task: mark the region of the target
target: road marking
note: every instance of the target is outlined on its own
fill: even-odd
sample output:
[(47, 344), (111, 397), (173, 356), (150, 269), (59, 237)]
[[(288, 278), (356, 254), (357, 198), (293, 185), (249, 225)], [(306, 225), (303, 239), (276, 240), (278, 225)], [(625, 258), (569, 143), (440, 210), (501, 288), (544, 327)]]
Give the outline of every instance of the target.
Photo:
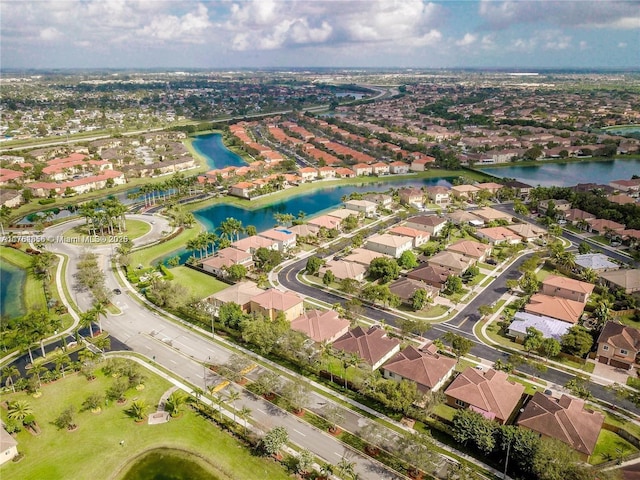
[(464, 324), (464, 322), (465, 324), (469, 317), (470, 316), (466, 316), (457, 326), (459, 328), (461, 328)]
[(303, 433), (295, 429), (291, 429), (304, 437), (306, 437), (306, 434)]
[(170, 359), (169, 358), (170, 363), (171, 361), (172, 363), (177, 365), (179, 363), (175, 361), (176, 360)]
[(264, 410), (260, 409), (255, 409), (258, 411), (266, 415), (267, 414)]

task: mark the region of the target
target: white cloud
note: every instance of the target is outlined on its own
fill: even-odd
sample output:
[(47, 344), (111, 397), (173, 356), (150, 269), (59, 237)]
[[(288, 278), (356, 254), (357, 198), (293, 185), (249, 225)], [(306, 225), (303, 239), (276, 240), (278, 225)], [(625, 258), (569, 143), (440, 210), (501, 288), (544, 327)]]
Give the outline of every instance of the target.
[(138, 30), (138, 33), (144, 37), (166, 41), (167, 40), (177, 40), (189, 43), (204, 43), (206, 39), (205, 33), (211, 25), (208, 16), (208, 10), (203, 4), (199, 4), (195, 11), (189, 12), (180, 17), (175, 15), (160, 14), (152, 18), (149, 24)]
[(618, 44), (618, 48), (625, 48), (629, 45), (625, 42), (619, 42)]
[(550, 51), (556, 51), (565, 50), (571, 47), (571, 37), (557, 30), (545, 30), (536, 32), (528, 38), (517, 37), (512, 43), (510, 47), (514, 50), (519, 51), (533, 52), (537, 50)]
[(47, 42), (55, 41), (61, 39), (64, 35), (59, 30), (54, 27), (47, 27), (40, 32), (40, 38)]
[(466, 33), (463, 38), (455, 42), (456, 45), (462, 47), (471, 45), (477, 42), (478, 36), (470, 33)]
[(586, 41), (581, 41), (580, 40), (579, 45), (580, 50), (585, 50), (589, 48), (588, 42)]

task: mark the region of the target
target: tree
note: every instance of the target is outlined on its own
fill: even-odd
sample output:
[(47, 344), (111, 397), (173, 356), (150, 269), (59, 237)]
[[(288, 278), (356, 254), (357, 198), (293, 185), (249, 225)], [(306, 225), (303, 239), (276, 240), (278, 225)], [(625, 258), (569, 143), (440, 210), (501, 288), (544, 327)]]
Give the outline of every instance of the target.
[(482, 305), (478, 307), (478, 312), (482, 317), (486, 317), (492, 314), (493, 312), (493, 307), (489, 305)]
[(419, 311), (423, 309), (430, 301), (430, 297), (428, 293), (425, 289), (417, 289), (413, 294), (411, 298), (411, 306), (414, 311)]
[(526, 330), (526, 336), (525, 334), (523, 345), (526, 351), (529, 353), (534, 350), (538, 350), (541, 346), (544, 338), (542, 332), (533, 327), (528, 327)]
[(448, 295), (453, 295), (459, 293), (463, 291), (463, 284), (462, 280), (459, 276), (455, 275), (450, 275), (445, 282), (445, 286), (444, 293)]
[(69, 406), (63, 410), (58, 417), (54, 420), (54, 424), (60, 429), (64, 429), (71, 430), (76, 427), (75, 420), (75, 410), (73, 406)]
[(305, 474), (309, 472), (312, 468), (314, 461), (314, 455), (308, 450), (304, 449), (299, 452), (297, 459), (296, 468), (297, 473), (301, 474)]
[(407, 336), (413, 333), (417, 333), (418, 335), (422, 336), (431, 329), (431, 325), (428, 321), (424, 319), (408, 318), (400, 318), (397, 322), (399, 328), (404, 336)]
[(452, 433), (453, 437), (456, 441), (465, 445), (472, 445), (486, 455), (492, 452), (495, 446), (495, 432), (498, 425), (494, 422), (486, 419), (480, 414), (471, 410), (464, 409), (462, 410), (457, 410), (453, 417), (452, 428)]
[(138, 400), (134, 400), (131, 405), (127, 411), (127, 413), (131, 416), (137, 421), (142, 421), (146, 415), (147, 411), (148, 411), (149, 407), (145, 401), (140, 399)]
[(578, 246), (578, 253), (582, 255), (583, 254), (587, 254), (591, 252), (593, 250), (592, 249), (589, 243), (585, 242), (581, 242)]
[(336, 280), (335, 276), (331, 270), (326, 270), (322, 278), (322, 281), (324, 285), (328, 286)]
[(561, 349), (561, 345), (556, 339), (552, 338), (544, 338), (541, 343), (538, 349), (541, 354), (547, 359), (556, 357), (560, 353)]
[(227, 273), (229, 274), (229, 278), (233, 281), (238, 281), (244, 278), (247, 273), (247, 269), (244, 265), (240, 264), (234, 264), (227, 268)]
[(282, 263), (283, 259), (282, 253), (276, 250), (268, 249), (264, 247), (259, 247), (254, 254), (256, 266), (260, 269), (266, 272), (271, 270), (281, 263)]
[(8, 418), (16, 421), (21, 422), (28, 416), (33, 414), (33, 411), (30, 405), (26, 401), (18, 400), (16, 401), (9, 402), (8, 407)]
[(343, 408), (336, 404), (331, 403), (327, 403), (323, 410), (322, 416), (332, 425), (329, 427), (329, 431), (333, 433), (337, 431), (339, 425), (345, 420), (345, 416)]
[(310, 396), (310, 390), (306, 383), (289, 381), (285, 384), (280, 393), (281, 396), (287, 407), (297, 413), (303, 410), (308, 404)]
[(14, 377), (18, 378), (20, 375), (18, 368), (14, 365), (8, 365), (2, 369), (2, 378), (6, 378), (6, 383), (10, 383), (13, 392), (15, 393)]
[(531, 271), (526, 271), (523, 275), (519, 282), (519, 287), (524, 293), (528, 295), (532, 295), (533, 293), (537, 292), (540, 287), (540, 283), (537, 278), (535, 273)]
[(566, 334), (561, 337), (561, 346), (563, 351), (571, 355), (575, 355), (581, 357), (591, 350), (593, 343), (593, 338), (587, 329), (578, 325), (574, 325), (568, 330)]
[(408, 250), (403, 252), (397, 262), (399, 266), (403, 269), (410, 269), (414, 268), (418, 266), (418, 262), (415, 254), (412, 251)]
[(337, 467), (337, 472), (342, 478), (351, 477), (355, 474), (355, 463), (350, 461), (346, 457), (342, 457), (340, 461), (338, 462)]
[(281, 426), (277, 426), (272, 429), (266, 433), (262, 440), (262, 447), (266, 454), (271, 455), (275, 455), (280, 449), (289, 439), (287, 430)]
[(339, 290), (348, 295), (352, 295), (357, 293), (359, 289), (360, 284), (357, 280), (350, 278), (347, 278), (340, 280), (339, 285), (340, 283)]
[(229, 302), (220, 306), (218, 312), (218, 316), (220, 323), (228, 327), (232, 328), (237, 329), (242, 321), (245, 317), (245, 314), (242, 309), (237, 303), (233, 302)]
[(165, 410), (167, 410), (172, 417), (177, 416), (186, 402), (187, 397), (184, 393), (178, 390), (174, 390), (167, 399), (165, 405)]
[(97, 412), (105, 402), (105, 398), (104, 395), (95, 393), (88, 396), (82, 404), (82, 410), (88, 410)]
[(275, 373), (270, 371), (265, 372), (260, 374), (256, 380), (252, 385), (252, 391), (258, 395), (268, 395), (278, 390), (280, 385), (281, 380), (279, 375)]
[(219, 228), (222, 237), (226, 238), (231, 241), (239, 239), (239, 235), (244, 231), (241, 221), (232, 217), (228, 217), (225, 221), (221, 222)]
[(308, 258), (306, 266), (306, 273), (310, 275), (317, 275), (320, 269), (324, 265), (324, 261), (318, 257), (312, 256)]
[(94, 314), (94, 318), (98, 321), (100, 332), (102, 332), (101, 317), (107, 318), (108, 311), (106, 308), (104, 303), (100, 302), (95, 302), (92, 309)]
[(383, 283), (388, 283), (397, 278), (400, 273), (400, 267), (394, 258), (377, 257), (370, 262), (369, 271), (369, 276), (373, 279), (379, 279)]
[(252, 410), (246, 406), (242, 406), (242, 407), (238, 413), (239, 417), (244, 421), (244, 435), (246, 435), (247, 429), (247, 423), (251, 416)]
[(455, 333), (451, 332), (446, 332), (442, 338), (451, 345), (452, 350), (458, 361), (460, 357), (461, 357), (466, 355), (471, 349), (474, 345), (473, 341)]

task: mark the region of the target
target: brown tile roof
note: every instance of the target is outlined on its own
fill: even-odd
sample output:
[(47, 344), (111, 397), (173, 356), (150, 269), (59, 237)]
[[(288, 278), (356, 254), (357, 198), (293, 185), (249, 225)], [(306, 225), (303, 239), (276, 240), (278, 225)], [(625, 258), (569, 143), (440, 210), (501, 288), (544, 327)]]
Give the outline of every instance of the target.
[(400, 278), (389, 285), (389, 290), (394, 294), (399, 296), (403, 301), (409, 301), (417, 290), (426, 290), (430, 297), (437, 296), (438, 290), (431, 286), (419, 280), (412, 279), (404, 277), (406, 278)]
[(469, 366), (458, 375), (445, 392), (448, 396), (462, 401), (483, 411), (492, 413), (501, 421), (506, 421), (517, 406), (525, 387), (521, 384), (508, 381), (508, 375), (504, 372), (490, 369), (484, 373)]
[(343, 334), (348, 330), (350, 323), (348, 320), (340, 318), (337, 312), (330, 310), (326, 311), (316, 310), (308, 310), (307, 312), (293, 320), (290, 325), (292, 330), (300, 331), (308, 336), (316, 342), (322, 342), (328, 340), (332, 340), (337, 334)]
[(632, 291), (640, 289), (640, 269), (623, 269), (621, 270), (613, 271), (602, 273), (600, 277), (626, 290), (630, 290)]
[(471, 264), (471, 259), (459, 253), (452, 251), (445, 250), (438, 253), (428, 259), (427, 261), (429, 265), (436, 265), (455, 270), (466, 270)]
[(584, 409), (584, 400), (574, 398), (564, 395), (559, 399), (537, 392), (524, 409), (517, 422), (518, 426), (523, 426), (548, 437), (557, 439), (578, 451), (588, 455), (592, 454), (605, 418), (603, 413)]
[(524, 308), (526, 312), (547, 316), (560, 320), (572, 323), (577, 323), (584, 309), (583, 303), (559, 297), (555, 297), (542, 294), (535, 294), (531, 296), (530, 301)]
[(381, 328), (377, 326), (373, 326), (365, 331), (362, 327), (358, 326), (341, 337), (332, 344), (335, 350), (348, 352), (357, 354), (362, 360), (370, 365), (374, 365), (395, 349), (399, 348), (400, 342), (396, 339), (388, 338), (385, 331)]
[(541, 283), (544, 285), (548, 285), (554, 287), (570, 290), (576, 292), (582, 293), (588, 295), (593, 291), (595, 285), (566, 277), (559, 276), (555, 275), (550, 275)]
[(269, 310), (286, 311), (303, 302), (302, 298), (295, 294), (290, 292), (282, 292), (273, 288), (272, 288), (252, 298), (251, 301), (254, 302), (264, 309)]
[(565, 218), (570, 221), (584, 220), (595, 219), (595, 215), (585, 211), (575, 208), (564, 211)]
[(460, 253), (468, 257), (472, 258), (477, 259), (481, 257), (491, 250), (491, 246), (483, 243), (471, 240), (461, 240), (447, 247), (447, 250)]
[(449, 375), (456, 364), (455, 359), (438, 354), (434, 344), (419, 350), (412, 346), (409, 346), (395, 355), (384, 365), (384, 369), (394, 373), (404, 378), (415, 381), (419, 386), (423, 386), (432, 389), (444, 378)]
[(415, 224), (433, 227), (446, 223), (447, 219), (434, 215), (430, 215), (426, 216), (421, 216), (415, 217), (408, 219), (408, 221)]
[(418, 267), (407, 274), (407, 277), (411, 279), (420, 280), (424, 281), (428, 283), (437, 283), (444, 284), (451, 273), (447, 270), (441, 267), (433, 265), (428, 265), (426, 266)]
[(640, 351), (640, 330), (611, 321), (606, 323), (598, 339), (598, 344), (605, 343), (614, 347), (636, 352)]

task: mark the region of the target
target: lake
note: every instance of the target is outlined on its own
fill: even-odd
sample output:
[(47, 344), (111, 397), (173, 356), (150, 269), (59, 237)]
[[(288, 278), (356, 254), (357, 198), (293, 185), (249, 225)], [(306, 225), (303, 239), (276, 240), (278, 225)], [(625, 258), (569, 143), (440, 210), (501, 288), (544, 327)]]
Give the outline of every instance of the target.
[(221, 169), (230, 166), (246, 166), (247, 164), (242, 157), (228, 149), (223, 143), (221, 134), (217, 133), (201, 135), (196, 136), (192, 143), (193, 148), (205, 159), (210, 169)]
[(18, 317), (25, 314), (25, 309), (22, 301), (23, 293), (23, 289), (26, 278), (26, 272), (18, 267), (3, 260), (0, 264), (0, 318), (5, 319)]
[(640, 159), (615, 159), (608, 161), (587, 161), (560, 163), (543, 163), (533, 166), (510, 166), (493, 168), (489, 167), (477, 168), (477, 170), (497, 176), (516, 179), (534, 186), (570, 186), (582, 183), (589, 183), (608, 184), (611, 180), (630, 179), (633, 174), (640, 174)]

